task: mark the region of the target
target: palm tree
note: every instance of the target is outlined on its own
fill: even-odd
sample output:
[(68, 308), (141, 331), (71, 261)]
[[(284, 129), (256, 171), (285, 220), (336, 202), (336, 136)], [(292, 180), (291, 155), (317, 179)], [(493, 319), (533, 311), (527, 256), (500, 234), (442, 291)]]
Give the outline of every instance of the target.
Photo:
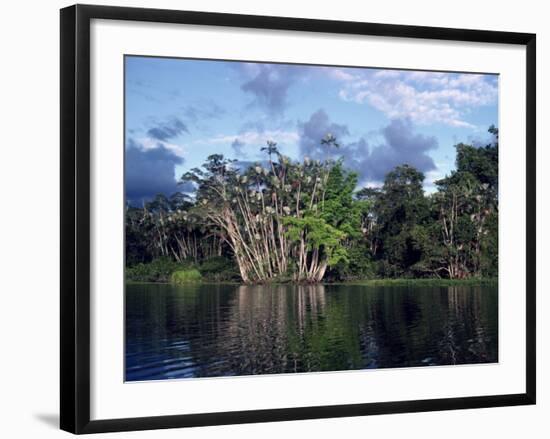
[(333, 134), (329, 133), (327, 133), (325, 137), (322, 140), (321, 138), (321, 143), (322, 145), (335, 146), (333, 147), (338, 148), (341, 146), (340, 145), (337, 141), (335, 136)]
[(280, 156), (280, 153), (276, 147), (277, 143), (271, 140), (266, 141), (267, 145), (267, 146), (261, 148), (262, 153), (264, 150), (269, 155), (269, 159), (271, 163), (272, 157), (271, 159), (272, 154), (277, 154), (275, 155)]

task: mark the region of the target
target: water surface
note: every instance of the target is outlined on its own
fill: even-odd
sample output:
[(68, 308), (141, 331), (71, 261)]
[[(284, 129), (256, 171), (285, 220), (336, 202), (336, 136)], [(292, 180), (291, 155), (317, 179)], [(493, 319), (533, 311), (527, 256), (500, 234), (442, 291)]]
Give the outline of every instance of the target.
[(164, 284), (127, 284), (126, 291), (126, 381), (183, 378), (346, 370), (376, 368), (485, 363), (498, 361), (497, 287), (378, 287), (351, 285), (331, 285), (299, 286), (294, 285), (250, 286), (198, 284), (185, 286), (175, 286)]

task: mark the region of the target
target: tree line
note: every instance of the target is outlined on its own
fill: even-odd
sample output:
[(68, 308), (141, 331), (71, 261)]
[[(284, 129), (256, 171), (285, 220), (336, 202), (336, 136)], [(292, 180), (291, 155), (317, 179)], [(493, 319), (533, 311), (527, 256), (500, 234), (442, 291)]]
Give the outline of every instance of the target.
[[(178, 264), (204, 264), (214, 260), (224, 260), (223, 266), (233, 265), (240, 281), (247, 283), (275, 281), (316, 282), (376, 278), (440, 278), (459, 279), (498, 276), (498, 129), (491, 125), (489, 130), (495, 141), (480, 147), (461, 143), (456, 146), (456, 169), (444, 178), (435, 182), (436, 192), (427, 195), (423, 190), (424, 174), (406, 163), (396, 167), (386, 175), (383, 186), (358, 188), (358, 174), (344, 167), (343, 159), (314, 160), (304, 157), (302, 161), (295, 161), (280, 153), (275, 142), (270, 141), (261, 149), (266, 155), (266, 161), (242, 169), (235, 161), (218, 154), (210, 155), (202, 167), (192, 169), (181, 177), (180, 183), (192, 182), (196, 189), (192, 196), (179, 192), (169, 197), (161, 194), (141, 207), (126, 206), (126, 263), (129, 267), (163, 259)], [(337, 152), (340, 144), (329, 133), (320, 144)]]

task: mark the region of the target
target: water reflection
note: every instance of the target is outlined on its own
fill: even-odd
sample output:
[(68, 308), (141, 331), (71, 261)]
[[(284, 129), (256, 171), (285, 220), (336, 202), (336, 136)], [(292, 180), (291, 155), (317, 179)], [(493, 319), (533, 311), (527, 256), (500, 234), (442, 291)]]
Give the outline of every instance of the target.
[(372, 287), (341, 285), (315, 285), (309, 286), (285, 285), (263, 286), (193, 285), (181, 287), (149, 284), (127, 286), (126, 309), (126, 380), (136, 380), (341, 370), (493, 362), (497, 361), (497, 289), (490, 287), (413, 288), (407, 287)]

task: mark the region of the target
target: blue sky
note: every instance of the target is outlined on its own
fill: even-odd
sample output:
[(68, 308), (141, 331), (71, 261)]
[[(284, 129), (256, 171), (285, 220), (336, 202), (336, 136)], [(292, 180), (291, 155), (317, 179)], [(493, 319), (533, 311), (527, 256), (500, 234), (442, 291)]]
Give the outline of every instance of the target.
[(387, 172), (398, 165), (408, 163), (426, 174), (425, 189), (429, 192), (434, 190), (433, 182), (454, 170), (455, 146), (458, 142), (483, 144), (491, 142), (487, 129), (491, 124), (498, 125), (498, 75), (489, 75), (379, 69), (180, 59), (129, 56), (125, 59), (126, 139), (126, 198), (137, 205), (158, 193), (170, 194), (183, 188), (175, 183), (184, 172), (203, 163), (208, 155), (217, 153), (246, 162), (262, 161), (266, 155), (259, 150), (269, 140), (275, 141), (280, 151), (298, 161), (306, 157), (324, 159), (330, 152), (320, 146), (320, 140), (328, 133), (335, 135), (341, 145), (333, 157), (343, 157), (345, 164), (359, 174), (361, 186), (379, 186)]

